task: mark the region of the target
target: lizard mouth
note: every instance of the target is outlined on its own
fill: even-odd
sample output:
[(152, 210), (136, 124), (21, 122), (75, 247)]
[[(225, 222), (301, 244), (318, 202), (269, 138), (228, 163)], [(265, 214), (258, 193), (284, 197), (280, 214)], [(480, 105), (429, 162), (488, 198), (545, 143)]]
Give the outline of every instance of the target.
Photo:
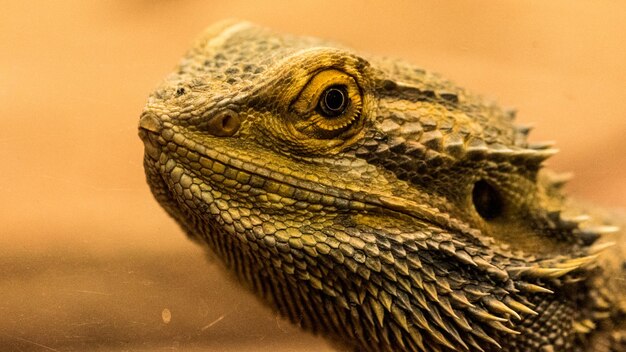
[[(491, 239), (469, 224), (444, 212), (438, 208), (418, 201), (409, 185), (398, 195), (388, 191), (384, 192), (372, 185), (357, 185), (340, 182), (339, 177), (323, 179), (311, 171), (316, 167), (309, 165), (309, 171), (301, 165), (295, 167), (286, 163), (267, 163), (272, 159), (270, 155), (260, 155), (258, 150), (252, 155), (216, 139), (211, 139), (212, 143), (194, 141), (192, 136), (186, 136), (165, 138), (163, 132), (159, 135), (146, 129), (139, 134), (145, 134), (146, 154), (154, 160), (154, 165), (168, 186), (170, 197), (178, 198), (182, 205), (188, 201), (188, 188), (193, 183), (204, 183), (210, 191), (201, 194), (190, 190), (197, 201), (203, 203), (202, 210), (214, 200), (209, 193), (213, 191), (223, 194), (228, 194), (244, 202), (253, 203), (257, 207), (272, 209), (278, 212), (306, 210), (315, 212), (358, 213), (369, 212), (373, 214), (392, 213), (411, 218), (429, 228), (449, 233), (466, 243), (485, 248), (493, 244)], [(156, 143), (161, 145), (157, 155), (149, 156)], [(566, 271), (556, 267), (554, 275), (562, 275)], [(515, 272), (527, 271), (528, 268), (513, 268)], [(583, 264), (574, 263), (566, 267), (577, 268)], [(197, 168), (189, 168), (190, 159)], [(520, 258), (515, 258), (515, 262), (522, 262)], [(549, 267), (555, 263), (544, 264)]]
[[(361, 212), (366, 211), (374, 213), (388, 212), (399, 213), (424, 223), (467, 238), (473, 242), (477, 240), (476, 231), (467, 224), (447, 215), (437, 208), (414, 200), (410, 198), (409, 186), (398, 196), (389, 191), (378, 190), (374, 185), (354, 185), (339, 181), (340, 177), (332, 178), (321, 178), (313, 169), (308, 170), (301, 165), (297, 167), (268, 163), (270, 156), (256, 155), (249, 155), (242, 151), (214, 140), (210, 145), (205, 143), (177, 143), (176, 153), (163, 148), (159, 153), (167, 153), (167, 160), (175, 160), (175, 163), (167, 162), (160, 167), (160, 171), (166, 180), (180, 179), (180, 167), (176, 168), (174, 164), (179, 166), (188, 164), (182, 158), (195, 159), (201, 168), (194, 170), (187, 166), (182, 168), (189, 177), (197, 179), (220, 191), (229, 188), (228, 193), (242, 193), (241, 197), (268, 207), (277, 206), (282, 209), (286, 206), (293, 206), (294, 210), (312, 207), (310, 209), (343, 212)], [(150, 153), (153, 133), (141, 131), (147, 135), (146, 154)], [(171, 183), (170, 192), (178, 192)], [(187, 150), (181, 154), (180, 148)], [(160, 156), (154, 156), (153, 159), (158, 160)], [(259, 199), (252, 200), (253, 196)]]
[(163, 128), (161, 123), (159, 119), (153, 114), (149, 112), (144, 112), (141, 116), (139, 122), (139, 129), (138, 134), (143, 143), (146, 154), (156, 160), (160, 154), (157, 138)]

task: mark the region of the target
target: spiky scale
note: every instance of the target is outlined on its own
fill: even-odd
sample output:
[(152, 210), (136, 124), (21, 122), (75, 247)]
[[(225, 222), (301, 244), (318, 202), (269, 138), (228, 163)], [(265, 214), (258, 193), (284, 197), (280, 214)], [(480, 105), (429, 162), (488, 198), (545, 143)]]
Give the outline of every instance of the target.
[(515, 300), (509, 296), (504, 297), (504, 303), (510, 307), (518, 312), (523, 314), (538, 315), (538, 313), (527, 306)]
[(511, 315), (518, 320), (521, 320), (521, 317), (514, 310), (510, 308), (499, 300), (495, 298), (491, 297), (484, 297), (481, 301), (491, 310), (500, 314), (504, 314)]
[(484, 270), (495, 277), (499, 280), (503, 281), (508, 280), (509, 276), (507, 272), (490, 263), (489, 261), (484, 259), (483, 257), (478, 256), (473, 258), (478, 267)]
[(483, 352), (485, 351), (481, 346), (472, 336), (468, 336), (467, 338), (466, 336), (466, 341), (467, 341), (469, 346), (470, 346), (475, 350), (479, 352)]
[(447, 254), (451, 256), (455, 256), (456, 254), (456, 249), (453, 243), (449, 241), (447, 241), (439, 244), (438, 249)]
[(452, 307), (449, 301), (446, 297), (441, 297), (439, 301), (439, 305), (447, 315), (455, 319), (459, 319), (458, 315), (457, 314)]
[(515, 284), (517, 288), (521, 291), (525, 291), (531, 293), (541, 293), (552, 294), (555, 292), (551, 290), (541, 286), (526, 282), (520, 281)]
[(440, 313), (439, 314), (439, 310), (435, 304), (429, 304), (429, 307), (427, 311), (428, 312), (430, 316), (432, 321), (438, 326), (445, 329), (446, 327), (445, 323)]
[(424, 290), (427, 294), (428, 295), (430, 300), (437, 302), (439, 301), (438, 295), (437, 293), (436, 286), (433, 284), (429, 282), (424, 282), (423, 284)]
[[(447, 324), (445, 330), (448, 335), (452, 336), (455, 342), (460, 348), (461, 350), (465, 351), (469, 351), (469, 348), (455, 327), (451, 324)], [(459, 349), (458, 347), (457, 350)]]
[(437, 330), (433, 330), (429, 332), (431, 336), (433, 336), (436, 341), (440, 344), (448, 348), (453, 350), (455, 349), (455, 345), (451, 342), (442, 334), (438, 331)]
[(520, 271), (522, 277), (535, 278), (558, 278), (567, 274), (572, 271), (576, 269), (576, 267), (558, 268), (551, 268), (533, 267)]
[(493, 321), (487, 324), (491, 325), (490, 326), (498, 330), (509, 334), (513, 334), (516, 335), (521, 334), (521, 332), (513, 329), (509, 328), (503, 324), (499, 321)]
[(403, 329), (407, 331), (408, 331), (408, 325), (409, 325), (404, 311), (396, 305), (393, 305), (391, 309), (391, 313), (396, 323)]
[(461, 312), (457, 312), (455, 318), (455, 323), (461, 328), (466, 331), (471, 331), (472, 329), (469, 322), (465, 316), (465, 314)]
[(555, 141), (545, 141), (541, 142), (533, 142), (528, 144), (527, 148), (535, 150), (543, 150), (548, 149), (553, 147), (556, 143)]
[(390, 294), (383, 290), (382, 289), (379, 293), (378, 298), (387, 311), (390, 311), (393, 303), (393, 300)]
[(395, 339), (398, 343), (400, 348), (404, 350), (406, 349), (406, 346), (404, 342), (404, 331), (403, 331), (395, 324), (392, 323), (389, 325), (395, 337)]
[(483, 309), (475, 307), (471, 307), (467, 309), (467, 311), (479, 319), (486, 322), (497, 321), (503, 322), (507, 322), (509, 320), (508, 319), (493, 315)]
[(421, 332), (411, 327), (409, 327), (409, 336), (410, 340), (414, 342), (416, 346), (422, 350), (422, 351), (426, 351), (426, 347), (424, 344)]
[(478, 263), (477, 265), (472, 258), (466, 251), (462, 250), (459, 250), (454, 253), (454, 254), (462, 263), (467, 264), (478, 267)]
[(588, 252), (590, 255), (598, 254), (614, 246), (615, 246), (616, 242), (607, 242), (603, 243), (595, 244), (593, 246), (589, 247)]
[(474, 325), (472, 331), (471, 331), (473, 335), (490, 344), (493, 345), (499, 349), (503, 348), (502, 347), (495, 339), (490, 336), (479, 326)]
[(463, 307), (474, 307), (474, 306), (467, 298), (462, 292), (455, 291), (450, 294), (450, 296), (456, 303), (461, 305)]
[(373, 298), (369, 298), (367, 302), (368, 302), (376, 318), (376, 320), (380, 327), (384, 325), (385, 310), (378, 300)]
[(423, 314), (421, 309), (415, 309), (410, 312), (410, 313), (416, 325), (425, 330), (431, 330), (430, 323), (429, 325), (428, 321)]

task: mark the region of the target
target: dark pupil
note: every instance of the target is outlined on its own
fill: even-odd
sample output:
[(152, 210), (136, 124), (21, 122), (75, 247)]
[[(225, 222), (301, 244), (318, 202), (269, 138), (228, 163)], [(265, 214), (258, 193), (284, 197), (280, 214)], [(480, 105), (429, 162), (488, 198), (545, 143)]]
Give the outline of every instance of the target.
[(347, 99), (345, 89), (342, 87), (330, 87), (324, 92), (321, 106), (323, 114), (329, 117), (335, 117), (343, 113), (346, 107), (347, 103)]

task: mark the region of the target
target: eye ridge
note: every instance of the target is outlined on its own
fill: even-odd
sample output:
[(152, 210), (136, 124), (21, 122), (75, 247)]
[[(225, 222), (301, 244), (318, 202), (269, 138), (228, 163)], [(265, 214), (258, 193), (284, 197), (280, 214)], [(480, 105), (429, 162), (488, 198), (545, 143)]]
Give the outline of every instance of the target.
[(342, 115), (348, 108), (350, 101), (348, 96), (347, 87), (343, 85), (334, 85), (325, 89), (321, 95), (318, 104), (318, 112), (323, 116), (327, 118), (333, 118)]

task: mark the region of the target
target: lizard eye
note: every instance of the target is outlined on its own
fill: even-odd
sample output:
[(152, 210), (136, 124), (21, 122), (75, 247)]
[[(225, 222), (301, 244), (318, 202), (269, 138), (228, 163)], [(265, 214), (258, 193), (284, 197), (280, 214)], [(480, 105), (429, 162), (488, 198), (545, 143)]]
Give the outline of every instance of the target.
[(300, 131), (316, 138), (327, 139), (337, 138), (343, 136), (360, 120), (362, 107), (362, 96), (360, 88), (353, 77), (339, 70), (329, 69), (316, 74), (304, 87), (292, 105), (292, 109), (297, 113), (299, 120), (295, 122), (295, 127)]

